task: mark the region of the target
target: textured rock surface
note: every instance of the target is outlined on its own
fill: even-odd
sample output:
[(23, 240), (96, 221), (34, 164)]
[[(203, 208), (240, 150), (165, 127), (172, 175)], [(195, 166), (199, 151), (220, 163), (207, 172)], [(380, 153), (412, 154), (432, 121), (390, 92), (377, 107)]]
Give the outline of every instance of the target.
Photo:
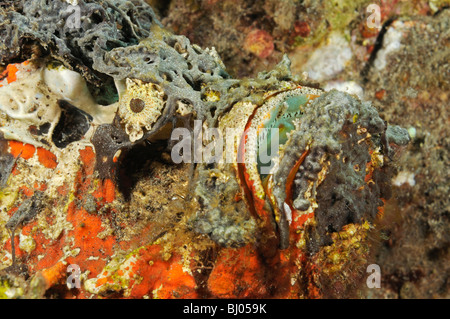
[[(2, 232), (2, 263), (10, 266), (12, 244), (6, 229), (12, 228), (15, 214), (29, 206), (39, 193), (45, 191), (44, 209), (29, 218), (21, 218), (22, 224), (13, 238), (18, 265), (2, 273), (0, 292), (12, 297), (132, 297), (178, 298), (213, 297), (297, 297), (400, 296), (446, 296), (447, 221), (445, 200), (439, 201), (448, 191), (436, 171), (445, 167), (445, 126), (439, 125), (428, 136), (421, 125), (415, 124), (415, 144), (406, 151), (407, 159), (398, 169), (416, 172), (411, 157), (424, 164), (424, 146), (433, 160), (416, 173), (415, 181), (395, 189), (393, 199), (387, 202), (386, 217), (376, 230), (358, 210), (362, 202), (344, 203), (335, 207), (335, 218), (318, 209), (317, 222), (307, 221), (304, 232), (292, 234), (296, 244), (286, 251), (262, 253), (258, 241), (271, 237), (251, 237), (261, 225), (245, 214), (238, 214), (245, 206), (236, 184), (215, 183), (222, 178), (207, 167), (195, 180), (206, 187), (198, 189), (203, 200), (192, 200), (192, 173), (187, 165), (173, 165), (169, 159), (163, 126), (171, 121), (172, 113), (194, 112), (213, 126), (240, 100), (260, 105), (264, 99), (262, 92), (278, 89), (281, 81), (300, 80), (291, 75), (288, 61), (284, 59), (274, 71), (259, 73), (258, 78), (240, 81), (231, 79), (215, 52), (191, 45), (187, 38), (170, 34), (161, 29), (152, 12), (139, 9), (134, 21), (129, 21), (123, 13), (129, 10), (122, 2), (103, 1), (81, 6), (88, 17), (83, 26), (94, 35), (77, 51), (71, 46), (84, 32), (59, 35), (54, 27), (47, 33), (38, 35), (39, 49), (25, 45), (20, 53), (13, 47), (2, 47), (6, 61), (28, 59), (32, 53), (48, 54), (84, 75), (94, 100), (110, 107), (123, 95), (120, 83), (128, 77), (154, 82), (163, 88), (169, 106), (145, 137), (151, 137), (151, 144), (132, 144), (118, 123), (102, 124), (95, 132), (91, 144), (79, 140), (81, 131), (69, 136), (59, 134), (62, 142), (71, 141), (62, 150), (12, 141), (2, 141), (2, 180), (8, 184), (0, 193), (2, 221), (12, 220)], [(408, 12), (408, 5), (382, 5), (382, 22), (387, 22), (381, 33), (364, 30), (364, 2), (334, 8), (322, 3), (283, 1), (279, 7), (270, 0), (261, 5), (249, 0), (240, 12), (227, 2), (208, 1), (203, 4), (172, 2), (168, 7), (153, 1), (160, 13), (168, 14), (165, 23), (191, 29), (186, 35), (197, 35), (195, 41), (209, 47), (219, 41), (217, 48), (233, 72), (248, 75), (267, 68), (263, 61), (278, 62), (286, 49), (312, 54), (312, 47), (326, 41), (327, 33), (317, 32), (325, 21), (319, 16), (329, 16), (332, 30), (346, 34), (349, 29), (357, 34), (351, 40), (352, 60), (329, 81), (357, 81), (376, 108), (384, 110), (390, 123), (408, 126), (415, 113), (404, 111), (429, 108), (434, 111), (423, 115), (445, 113), (448, 66), (445, 61), (446, 53), (448, 10), (439, 11), (432, 17), (406, 19), (392, 23), (392, 12)], [(337, 199), (329, 196), (337, 183), (341, 194), (356, 189), (359, 183), (339, 183), (352, 177), (356, 180), (366, 179), (354, 166), (368, 160), (363, 145), (353, 148), (350, 144), (359, 142), (352, 137), (343, 149), (352, 158), (349, 165), (333, 159), (334, 178), (324, 178), (318, 197), (327, 207)], [(367, 124), (377, 143), (388, 145), (390, 141), (401, 145), (407, 138), (405, 131), (389, 125), (386, 140), (377, 135), (387, 126), (375, 116), (376, 112), (365, 104), (369, 118), (378, 120)], [(365, 265), (374, 261), (380, 264), (383, 277), (382, 290), (360, 292), (358, 284), (365, 275)], [(78, 264), (81, 269), (82, 290), (66, 289), (67, 264)], [(386, 172), (371, 175), (377, 187), (370, 196), (388, 198)], [(383, 51), (383, 34), (388, 34), (393, 27), (392, 35), (401, 34), (400, 51)], [(359, 104), (353, 97), (333, 91), (325, 95), (334, 101), (345, 100), (345, 106)], [(210, 202), (210, 198), (224, 200), (236, 212), (225, 217), (216, 209), (224, 204)], [(124, 27), (117, 32), (113, 23), (105, 23), (102, 31), (97, 30), (94, 21), (106, 17)], [(426, 14), (432, 9), (415, 0), (409, 13)], [(252, 29), (265, 36), (251, 37), (243, 49), (228, 37), (234, 37), (244, 43)], [(377, 254), (369, 252), (373, 235), (383, 244)], [(31, 6), (23, 12), (33, 21), (39, 10)], [(417, 58), (436, 43), (438, 48), (424, 60)], [(113, 44), (94, 37), (96, 32), (106, 32)], [(314, 172), (315, 158), (309, 156), (303, 165)], [(227, 13), (218, 24), (216, 3)], [(8, 17), (26, 25), (29, 21), (9, 12)], [(410, 258), (418, 252), (424, 262), (415, 265)], [(375, 218), (377, 203), (371, 202), (370, 218)], [(58, 50), (70, 50), (70, 55), (61, 57)], [(5, 37), (14, 42), (7, 24)], [(432, 270), (440, 265), (445, 270), (438, 274)], [(2, 80), (9, 82), (12, 72), (7, 72)], [(248, 222), (236, 228), (234, 222), (243, 220)], [(385, 155), (395, 156), (395, 145)], [(432, 196), (424, 202), (419, 192)], [(242, 247), (223, 248), (228, 242)], [(199, 209), (202, 205), (211, 209), (206, 214)], [(45, 127), (34, 127), (33, 132), (45, 131)], [(431, 287), (431, 291), (424, 295), (422, 287)], [(375, 73), (375, 65), (386, 65)], [(425, 175), (437, 178), (425, 182)], [(132, 1), (141, 9), (142, 1)], [(150, 34), (150, 40), (138, 42)], [(320, 237), (326, 229), (326, 240)], [(56, 25), (62, 17), (54, 17)], [(272, 49), (271, 38), (277, 43)], [(22, 10), (18, 2), (15, 11)], [(349, 173), (340, 175), (343, 168)]]
[[(363, 98), (372, 101), (374, 106), (388, 122), (408, 128), (412, 135), (412, 145), (402, 154), (397, 167), (399, 173), (391, 200), (387, 202), (385, 222), (380, 225), (381, 232), (377, 240), (380, 249), (373, 261), (380, 265), (382, 274), (382, 289), (368, 289), (363, 296), (372, 297), (405, 298), (448, 298), (450, 293), (448, 260), (449, 254), (448, 151), (449, 147), (448, 116), (449, 56), (448, 40), (449, 1), (408, 1), (341, 1), (334, 7), (335, 1), (269, 1), (246, 1), (240, 12), (229, 3), (233, 1), (220, 1), (221, 10), (215, 11), (213, 5), (184, 1), (171, 1), (169, 8), (161, 11), (164, 23), (200, 44), (206, 43), (215, 45), (233, 75), (247, 76), (273, 62), (279, 54), (287, 52), (292, 62), (293, 73), (301, 73), (318, 46), (326, 45), (328, 35), (334, 31), (347, 39), (352, 51), (352, 57), (343, 71), (327, 82), (321, 83), (321, 87), (348, 88)], [(264, 59), (259, 58), (230, 44), (236, 42), (243, 43), (252, 26), (269, 32), (276, 44), (272, 55)], [(369, 28), (365, 22), (372, 12), (366, 12), (368, 4), (379, 4), (381, 29)], [(289, 7), (294, 14), (279, 15)], [(204, 31), (205, 24), (214, 26)], [(224, 29), (222, 37), (215, 35)], [(246, 62), (247, 67), (242, 68), (242, 61)], [(195, 24), (189, 22), (194, 19), (199, 22)], [(380, 71), (376, 66), (385, 66)]]

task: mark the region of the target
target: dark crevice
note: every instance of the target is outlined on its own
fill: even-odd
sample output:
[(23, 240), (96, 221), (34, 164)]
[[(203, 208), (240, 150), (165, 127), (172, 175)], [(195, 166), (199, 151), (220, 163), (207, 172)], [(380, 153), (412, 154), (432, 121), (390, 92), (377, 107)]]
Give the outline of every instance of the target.
[(117, 182), (119, 191), (122, 193), (126, 201), (131, 200), (131, 194), (138, 181), (148, 176), (152, 176), (151, 164), (154, 160), (158, 159), (165, 148), (167, 143), (165, 141), (150, 143), (144, 141), (135, 145), (129, 150), (124, 152), (120, 157), (118, 171), (118, 180)]
[(153, 5), (158, 12), (159, 14), (161, 20), (169, 15), (169, 10), (171, 2), (171, 0), (167, 0), (163, 1), (159, 1)]
[(76, 288), (74, 289), (69, 290), (68, 286), (65, 284), (59, 284), (51, 287), (45, 292), (44, 297), (47, 299), (64, 299), (69, 293), (76, 296), (81, 292), (81, 290)]
[(367, 62), (361, 72), (361, 76), (363, 83), (367, 83), (368, 81), (368, 76), (374, 62), (376, 58), (378, 51), (382, 48), (383, 44), (384, 36), (385, 35), (387, 31), (389, 26), (395, 21), (397, 17), (393, 17), (389, 19), (388, 19), (383, 25), (378, 35), (372, 52)]
[(92, 118), (91, 116), (83, 111), (72, 105), (68, 101), (62, 100), (58, 100), (58, 104), (61, 109), (61, 114), (58, 123), (55, 128), (52, 136), (52, 140), (55, 145), (59, 148), (64, 148), (71, 143), (80, 140), (89, 129)]
[(445, 5), (437, 11), (433, 16), (436, 17), (442, 13), (444, 11), (450, 8), (450, 5)]
[(211, 294), (207, 286), (208, 279), (213, 269), (213, 266), (217, 257), (217, 247), (210, 247), (200, 254), (200, 258), (198, 261), (198, 268), (193, 273), (195, 281), (198, 287), (197, 290), (198, 293), (201, 298), (210, 298)]

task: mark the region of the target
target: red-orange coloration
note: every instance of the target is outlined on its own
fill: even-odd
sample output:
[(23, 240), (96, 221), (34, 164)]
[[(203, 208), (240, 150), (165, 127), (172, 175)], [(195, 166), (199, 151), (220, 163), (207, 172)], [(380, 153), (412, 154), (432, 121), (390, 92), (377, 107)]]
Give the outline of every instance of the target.
[(8, 142), (10, 149), (10, 154), (17, 158), (17, 157), (21, 156), (20, 157), (26, 160), (30, 159), (34, 154), (36, 149), (33, 145), (29, 144), (25, 144), (21, 142), (10, 140)]
[(296, 21), (294, 24), (294, 30), (296, 35), (303, 37), (307, 37), (311, 33), (311, 29), (309, 25), (306, 21)]
[(210, 275), (208, 281), (208, 288), (215, 298), (253, 298), (264, 297), (267, 292), (265, 287), (264, 270), (256, 251), (252, 245), (247, 245), (241, 248), (226, 248), (222, 249), (215, 263), (215, 266)]
[[(21, 65), (25, 66), (29, 64), (31, 62), (27, 61), (25, 61), (21, 63), (15, 63), (7, 65), (6, 69), (0, 74), (0, 82), (4, 80), (6, 78), (7, 83), (9, 84), (15, 82), (17, 79), (17, 73), (19, 70), (18, 66)], [(0, 83), (0, 87), (4, 86)]]
[(57, 164), (57, 159), (55, 155), (49, 151), (43, 148), (38, 147), (37, 152), (38, 158), (40, 163), (44, 166), (52, 169), (56, 168)]
[(67, 267), (68, 266), (64, 263), (60, 261), (61, 262), (58, 262), (54, 265), (48, 268), (44, 269), (39, 272), (45, 280), (46, 287), (49, 288), (57, 284), (62, 283), (63, 283), (63, 279), (65, 278), (65, 271)]
[(274, 49), (273, 37), (267, 32), (259, 29), (255, 29), (248, 33), (244, 43), (244, 48), (248, 51), (254, 54), (260, 58), (264, 59), (268, 57), (273, 53)]
[(382, 100), (386, 95), (386, 90), (384, 89), (382, 89), (380, 90), (375, 93), (375, 97), (379, 100)]

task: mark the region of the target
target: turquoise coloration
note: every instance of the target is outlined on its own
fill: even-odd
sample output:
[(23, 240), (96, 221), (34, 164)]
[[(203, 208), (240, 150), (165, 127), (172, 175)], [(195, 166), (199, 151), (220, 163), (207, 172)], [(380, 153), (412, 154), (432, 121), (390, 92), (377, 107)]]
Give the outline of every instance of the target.
[[(270, 111), (270, 117), (264, 124), (264, 129), (258, 137), (258, 155), (257, 153), (258, 168), (261, 178), (264, 178), (273, 165), (272, 159), (277, 155), (278, 148), (286, 143), (288, 139), (288, 133), (295, 129), (294, 120), (300, 118), (303, 114), (303, 107), (309, 100), (306, 95), (298, 95), (296, 96), (290, 96)], [(273, 129), (278, 129), (278, 135)], [(275, 149), (272, 149), (272, 143), (277, 143), (273, 145)]]

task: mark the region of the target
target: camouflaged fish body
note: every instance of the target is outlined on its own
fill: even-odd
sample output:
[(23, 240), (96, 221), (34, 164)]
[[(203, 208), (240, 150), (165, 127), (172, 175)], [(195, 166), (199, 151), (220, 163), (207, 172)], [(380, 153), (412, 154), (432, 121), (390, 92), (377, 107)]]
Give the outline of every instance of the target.
[[(298, 232), (308, 232), (307, 247), (312, 252), (329, 243), (331, 233), (340, 231), (346, 224), (372, 222), (389, 194), (389, 143), (406, 144), (409, 138), (402, 128), (389, 128), (370, 104), (348, 94), (334, 90), (329, 92), (303, 85), (299, 79), (291, 74), (289, 61), (286, 56), (273, 71), (260, 73), (256, 79), (231, 79), (214, 48), (202, 49), (183, 36), (174, 35), (163, 28), (150, 7), (144, 1), (78, 1), (77, 7), (82, 17), (79, 28), (66, 23), (72, 13), (67, 2), (55, 1), (42, 7), (39, 1), (28, 0), (0, 7), (0, 35), (4, 40), (0, 47), (0, 61), (4, 66), (19, 61), (29, 61), (16, 64), (17, 81), (10, 81), (11, 70), (0, 82), (3, 137), (46, 148), (56, 153), (76, 142), (95, 146), (98, 170), (102, 178), (111, 178), (121, 150), (131, 150), (142, 141), (150, 139), (169, 126), (195, 119), (203, 122), (202, 131), (215, 127), (224, 138), (228, 127), (237, 130), (241, 137), (232, 145), (232, 162), (199, 163), (196, 167), (193, 194), (201, 207), (188, 221), (191, 229), (200, 234), (206, 234), (219, 244), (233, 247), (255, 242), (264, 247), (284, 249), (292, 245), (300, 245)], [(278, 147), (270, 155), (271, 163), (265, 172), (258, 154), (272, 147), (270, 138), (260, 143), (262, 135), (268, 129), (278, 129)], [(247, 130), (255, 134), (246, 136)]]

